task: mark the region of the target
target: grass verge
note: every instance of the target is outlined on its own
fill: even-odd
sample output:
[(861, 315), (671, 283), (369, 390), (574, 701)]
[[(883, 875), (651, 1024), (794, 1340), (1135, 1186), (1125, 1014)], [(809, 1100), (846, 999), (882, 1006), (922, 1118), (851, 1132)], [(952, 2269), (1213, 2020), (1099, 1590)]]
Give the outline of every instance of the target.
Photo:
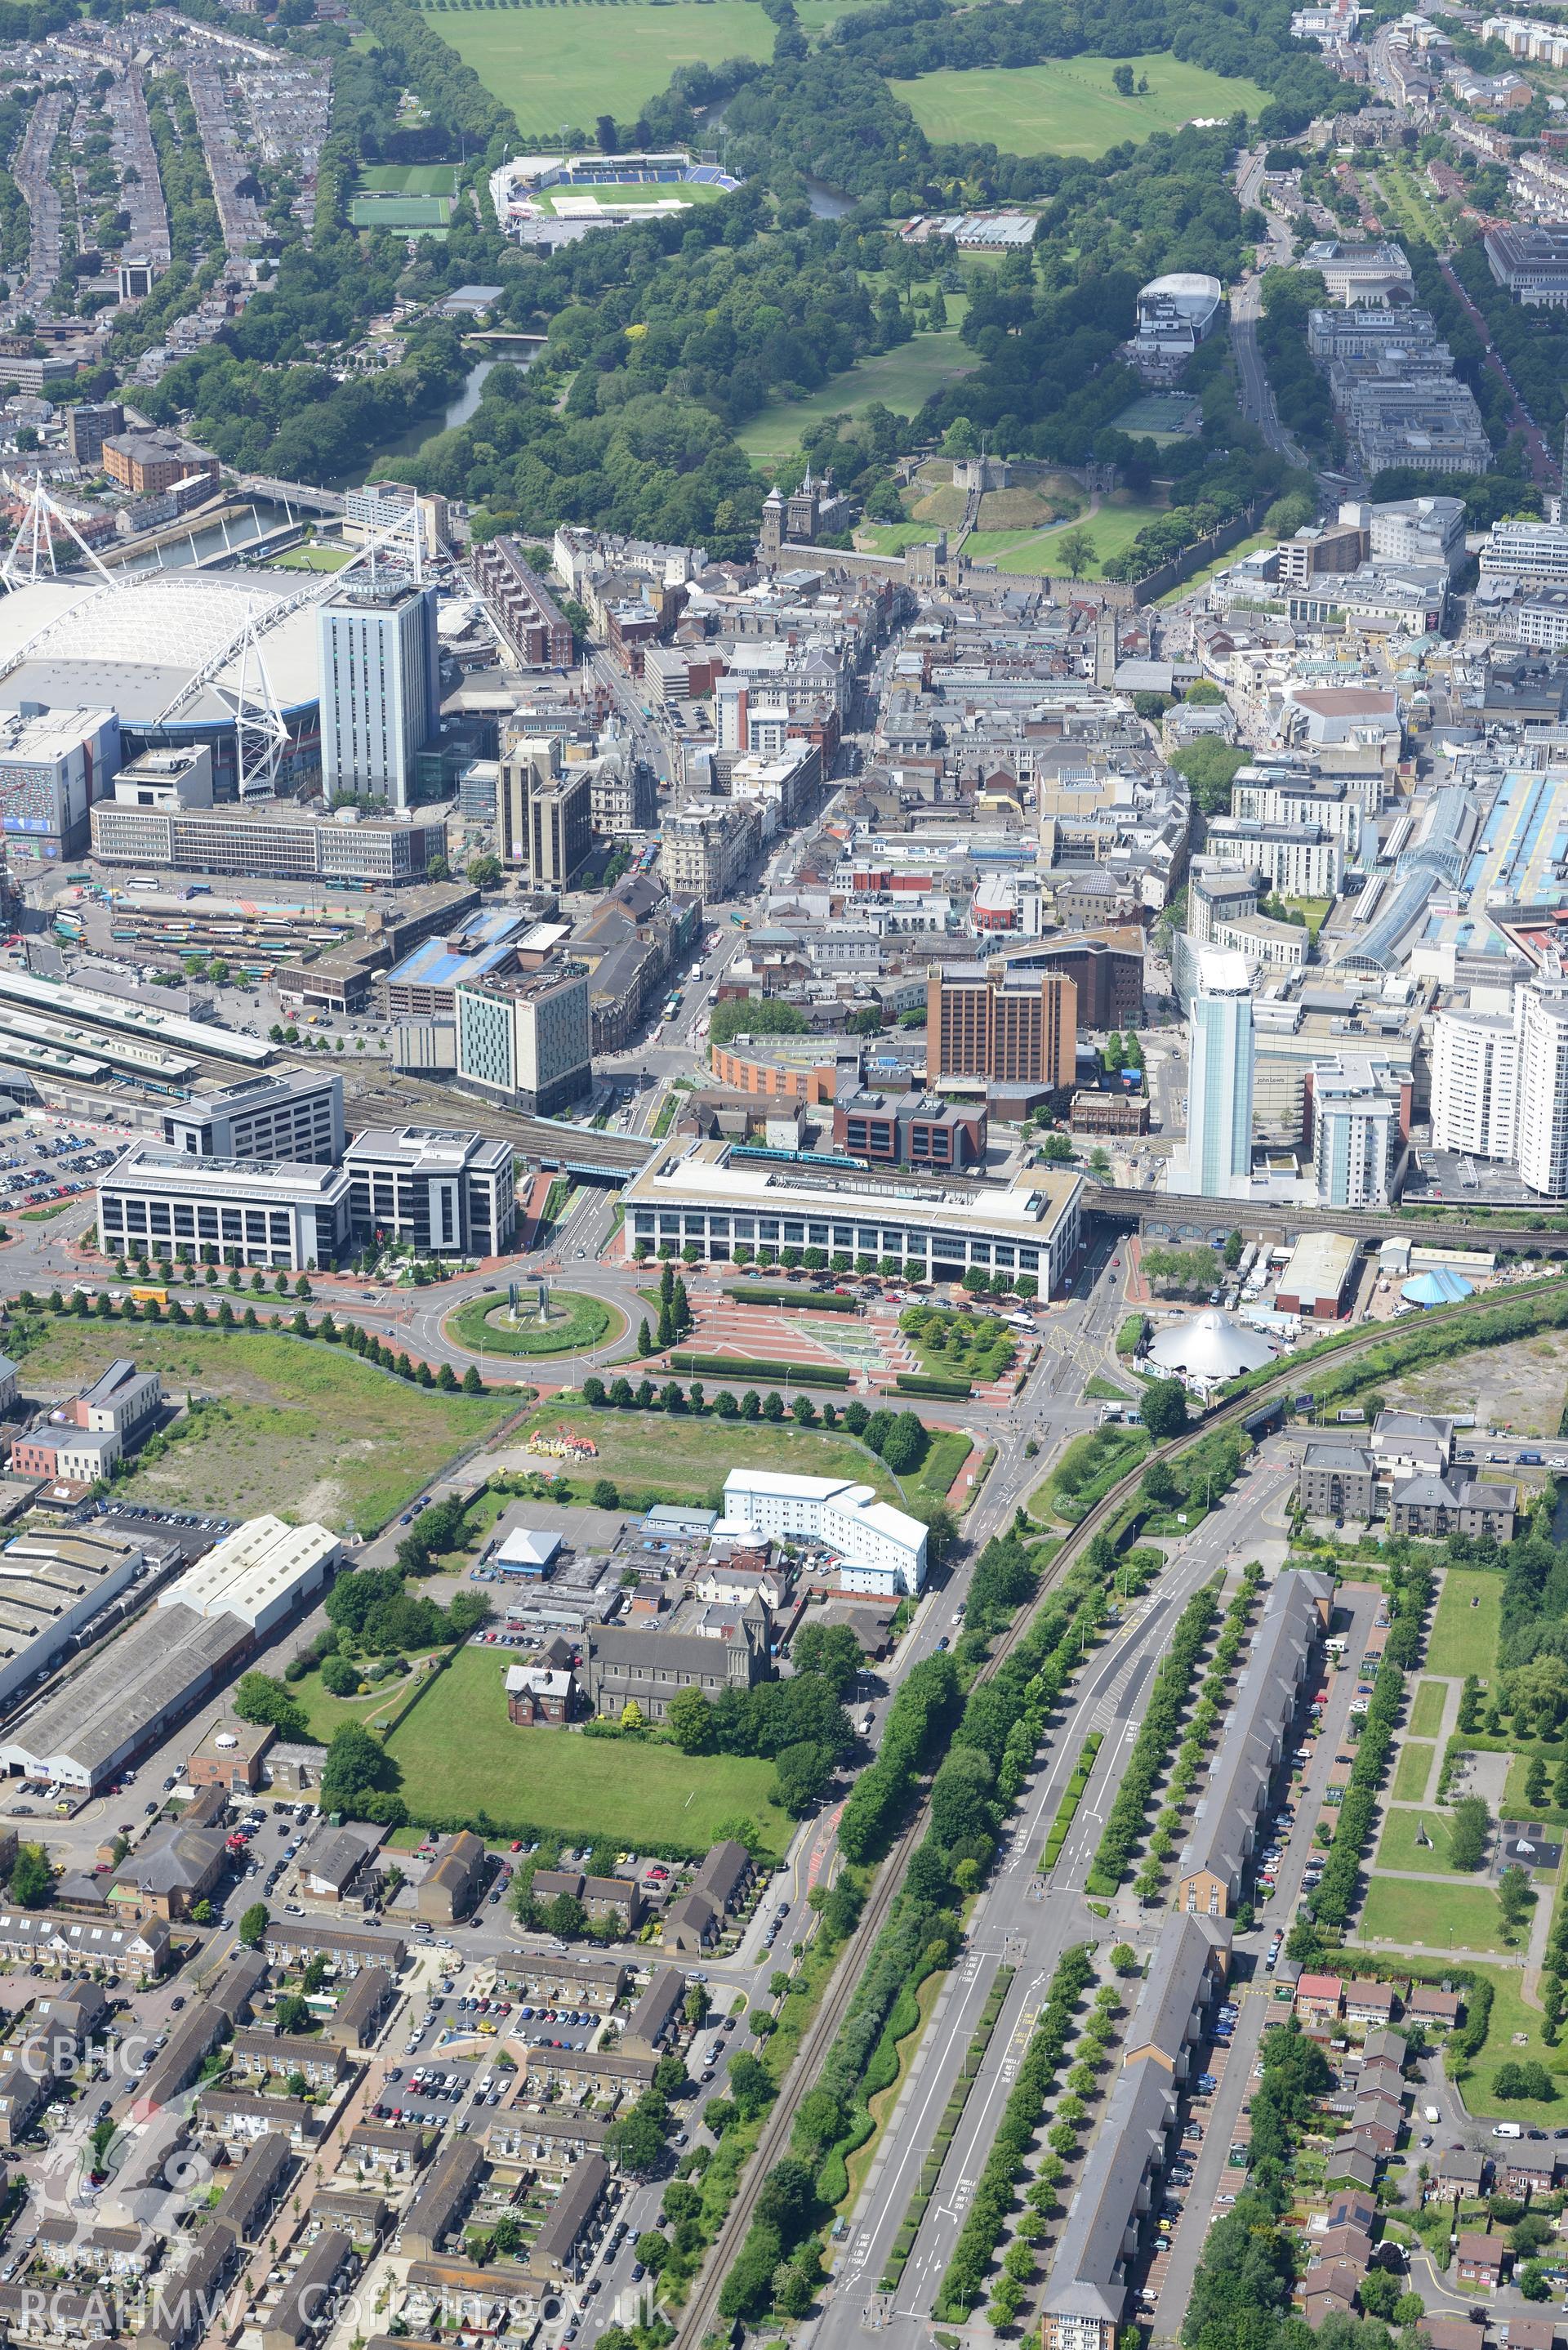
[(443, 1326), (448, 1336), (471, 1352), (524, 1357), (558, 1357), (586, 1352), (613, 1335), (618, 1339), (627, 1327), (618, 1311), (597, 1297), (566, 1290), (550, 1291), (550, 1312), (561, 1317), (541, 1326), (512, 1326), (502, 1318), (509, 1310), (505, 1301), (473, 1297), (447, 1317)]
[(1444, 1583), (1428, 1648), (1425, 1667), (1428, 1674), (1456, 1678), (1473, 1673), (1489, 1679), (1495, 1674), (1500, 1626), (1502, 1577), (1497, 1571), (1449, 1567), (1445, 1571)]

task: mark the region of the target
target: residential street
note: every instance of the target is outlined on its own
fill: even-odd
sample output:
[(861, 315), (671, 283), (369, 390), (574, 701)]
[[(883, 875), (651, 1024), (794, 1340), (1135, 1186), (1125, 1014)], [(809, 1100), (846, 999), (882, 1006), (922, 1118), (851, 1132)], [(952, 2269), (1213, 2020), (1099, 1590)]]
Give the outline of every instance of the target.
[[(1246, 2173), (1228, 2164), (1229, 2147), (1250, 2136), (1244, 2115), (1263, 2033), (1271, 2020), (1289, 2014), (1289, 2007), (1273, 2003), (1273, 1979), (1263, 1970), (1262, 1960), (1275, 1928), (1287, 1931), (1295, 1915), (1316, 1821), (1336, 1752), (1342, 1752), (1360, 1664), (1383, 1595), (1371, 1586), (1345, 1585), (1337, 1593), (1335, 1627), (1348, 1638), (1345, 1669), (1331, 1678), (1330, 1697), (1297, 1802), (1297, 1814), (1279, 1868), (1277, 1887), (1251, 1933), (1236, 1940), (1237, 1977), (1251, 1964), (1251, 1979), (1239, 1981), (1240, 2015), (1230, 2051), (1212, 2051), (1207, 2064), (1220, 2083), (1211, 2099), (1192, 2104), (1205, 2133), (1169, 2254), (1157, 2257), (1152, 2325), (1155, 2343), (1177, 2341), (1204, 2243), (1221, 2195), (1233, 2199)], [(1338, 1617), (1347, 1608), (1349, 1624)]]

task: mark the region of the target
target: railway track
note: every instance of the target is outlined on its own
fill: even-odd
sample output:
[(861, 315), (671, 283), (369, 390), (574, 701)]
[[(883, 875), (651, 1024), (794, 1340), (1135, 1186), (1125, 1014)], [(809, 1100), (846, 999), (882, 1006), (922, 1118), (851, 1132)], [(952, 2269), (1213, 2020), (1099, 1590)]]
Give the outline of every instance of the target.
[(1522, 1254), (1568, 1254), (1568, 1228), (1517, 1228), (1491, 1222), (1466, 1223), (1464, 1205), (1457, 1201), (1451, 1211), (1435, 1210), (1430, 1222), (1395, 1221), (1388, 1212), (1372, 1213), (1344, 1210), (1249, 1207), (1243, 1215), (1235, 1201), (1164, 1194), (1085, 1183), (1083, 1210), (1140, 1225), (1230, 1231), (1240, 1222), (1256, 1232), (1285, 1235), (1324, 1230), (1369, 1240), (1406, 1239), (1415, 1245), (1451, 1247), (1457, 1243), (1491, 1253), (1509, 1252)]
[[(730, 2264), (742, 2244), (766, 2171), (787, 2150), (796, 2112), (847, 2012), (868, 1954), (890, 1911), (910, 1857), (925, 1830), (929, 1787), (880, 1869), (856, 1930), (836, 1963), (821, 2007), (805, 2038), (745, 2170), (733, 2205), (709, 2254), (678, 2327), (677, 2350), (697, 2350), (719, 2324), (718, 2300)], [(1221, 1406), (1193, 1430), (1154, 1448), (1109, 1491), (1062, 1542), (1037, 1596), (1036, 1607), (1021, 1613), (976, 1678), (990, 1679), (1025, 1635), (1044, 1597), (1136, 1492), (1152, 1462), (1171, 1463), (1214, 1432), (1234, 1428), (1310, 1378), (1311, 1363), (1299, 1361), (1241, 1398)], [(1379, 1326), (1334, 1351), (1334, 1367), (1398, 1335), (1387, 1326)], [(1475, 1306), (1469, 1305), (1436, 1309), (1423, 1317), (1423, 1325), (1474, 1317)]]

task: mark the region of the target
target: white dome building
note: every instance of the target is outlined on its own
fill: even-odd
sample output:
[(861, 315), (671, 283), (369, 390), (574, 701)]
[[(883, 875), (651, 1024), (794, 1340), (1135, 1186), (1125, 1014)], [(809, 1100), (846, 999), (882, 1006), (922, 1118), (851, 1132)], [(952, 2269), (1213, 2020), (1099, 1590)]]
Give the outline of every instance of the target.
[(1217, 1311), (1209, 1311), (1168, 1328), (1152, 1341), (1147, 1360), (1163, 1373), (1179, 1378), (1190, 1385), (1210, 1389), (1273, 1360), (1273, 1348), (1260, 1333), (1245, 1328)]
[(1221, 325), (1224, 304), (1223, 290), (1220, 279), (1205, 273), (1176, 271), (1146, 284), (1137, 296), (1137, 330), (1128, 349), (1134, 364), (1149, 382), (1168, 382), (1178, 376), (1199, 346)]

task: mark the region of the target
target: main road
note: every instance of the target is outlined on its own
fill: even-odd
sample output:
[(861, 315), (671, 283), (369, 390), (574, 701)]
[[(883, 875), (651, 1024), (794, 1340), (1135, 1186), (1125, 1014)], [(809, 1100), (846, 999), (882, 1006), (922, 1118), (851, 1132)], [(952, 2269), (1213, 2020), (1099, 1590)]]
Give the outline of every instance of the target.
[[(1085, 1885), (1106, 1814), (1118, 1791), (1155, 1672), (1183, 1605), (1204, 1582), (1255, 1555), (1260, 1543), (1281, 1531), (1287, 1471), (1253, 1468), (1235, 1499), (1204, 1523), (1075, 1682), (1039, 1767), (1018, 1805), (1010, 1840), (971, 1918), (964, 1953), (940, 1998), (910, 2076), (858, 2201), (813, 2350), (845, 2350), (869, 2318), (895, 2342), (913, 2345), (924, 2340), (932, 2300), (955, 2247), (1030, 2033), (1061, 1956), (1074, 1942), (1115, 1940), (1151, 1943), (1159, 1915), (1139, 1924), (1126, 1896), (1104, 1920), (1085, 1906)], [(877, 2288), (999, 1965), (1016, 1970), (891, 2308)], [(1099, 1731), (1103, 1742), (1072, 1829), (1049, 1878), (1037, 1868), (1047, 1830), (1090, 1731)]]
[(1231, 300), (1231, 347), (1236, 357), (1243, 415), (1258, 425), (1269, 445), (1297, 467), (1307, 464), (1306, 457), (1280, 421), (1258, 344), (1257, 323), (1262, 314), (1261, 271), (1266, 266), (1288, 264), (1293, 255), (1290, 235), (1283, 224), (1262, 206), (1263, 149), (1244, 151), (1237, 167), (1236, 192), (1242, 207), (1262, 210), (1266, 224), (1264, 251), (1257, 273), (1248, 273), (1236, 286)]

